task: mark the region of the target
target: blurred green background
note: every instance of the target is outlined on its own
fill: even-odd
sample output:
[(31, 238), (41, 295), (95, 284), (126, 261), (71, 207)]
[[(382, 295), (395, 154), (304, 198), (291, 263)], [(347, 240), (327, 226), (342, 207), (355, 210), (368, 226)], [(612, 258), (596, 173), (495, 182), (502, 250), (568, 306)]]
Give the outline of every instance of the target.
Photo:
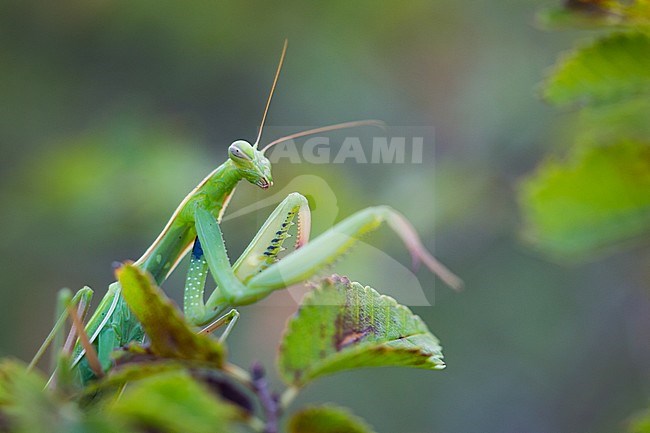
[[(650, 376), (650, 303), (647, 286), (647, 250), (639, 248), (580, 264), (551, 261), (520, 241), (521, 219), (514, 195), (519, 181), (549, 152), (562, 150), (570, 135), (573, 117), (542, 104), (535, 93), (547, 67), (585, 33), (540, 31), (534, 24), (535, 11), (548, 3), (530, 1), (332, 2), (318, 6), (313, 3), (68, 1), (5, 1), (0, 3), (0, 221), (2, 228), (0, 302), (0, 355), (30, 359), (51, 325), (56, 290), (91, 285), (100, 297), (112, 279), (112, 261), (137, 258), (153, 240), (184, 195), (216, 165), (225, 160), (227, 144), (240, 137), (253, 141), (284, 37), (289, 39), (288, 56), (270, 114), (267, 141), (276, 132), (373, 117), (396, 127), (433, 127), (423, 164), (387, 165), (324, 165), (279, 163), (274, 166), (275, 193), (301, 175), (318, 175), (336, 194), (337, 220), (365, 206), (386, 203), (407, 214), (435, 254), (466, 280), (466, 290), (459, 295), (438, 284), (423, 269), (416, 274), (432, 306), (413, 307), (442, 341), (449, 368), (441, 372), (394, 369), (353, 371), (317, 381), (296, 402), (333, 401), (350, 407), (382, 432), (607, 432), (620, 430), (628, 417), (648, 403)], [(257, 306), (247, 307), (229, 342), (233, 360), (246, 366), (259, 359), (271, 370), (283, 325), (296, 306), (280, 293)], [(342, 259), (335, 270), (408, 302), (366, 245)], [(223, 229), (233, 257), (240, 253), (272, 208), (224, 222)], [(385, 229), (366, 240), (406, 265), (410, 259), (393, 234)], [(236, 210), (270, 195), (250, 185), (240, 185), (230, 208)], [(315, 205), (314, 232), (319, 233), (332, 223), (318, 204), (318, 189), (307, 192)], [(165, 284), (167, 291), (179, 300), (183, 271)]]

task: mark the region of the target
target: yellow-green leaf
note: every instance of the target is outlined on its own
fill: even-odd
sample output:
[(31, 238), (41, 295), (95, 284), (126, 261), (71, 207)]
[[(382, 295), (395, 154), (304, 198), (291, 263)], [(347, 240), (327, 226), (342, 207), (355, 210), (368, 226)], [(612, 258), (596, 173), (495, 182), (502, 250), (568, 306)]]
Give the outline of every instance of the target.
[(439, 341), (428, 329), (425, 323), (406, 307), (399, 304), (392, 298), (379, 294), (372, 288), (350, 281), (343, 277), (334, 276), (320, 282), (318, 287), (306, 295), (299, 310), (287, 325), (279, 355), (279, 368), (285, 381), (296, 386), (301, 386), (311, 380), (323, 375), (354, 368), (378, 366), (404, 366), (437, 370), (445, 367)]
[(555, 6), (544, 9), (538, 14), (538, 22), (546, 28), (564, 28), (568, 27), (581, 28), (601, 28), (605, 26), (645, 27), (650, 23), (650, 0), (636, 0), (632, 1), (622, 0), (566, 0), (563, 6)]
[(614, 33), (598, 39), (588, 45), (573, 51), (559, 62), (545, 84), (543, 94), (546, 99), (557, 104), (585, 104), (611, 102), (626, 98), (650, 93), (650, 36), (643, 32), (627, 32), (623, 33)]
[(198, 383), (188, 374), (184, 372), (171, 372), (150, 377), (130, 384), (121, 397), (110, 409), (109, 416), (116, 416), (135, 426), (150, 428), (161, 433), (183, 433), (187, 432), (200, 433), (232, 433), (231, 421), (238, 417), (237, 410), (232, 406), (222, 401)]
[(119, 431), (125, 433), (133, 432), (113, 418), (97, 416), (97, 413), (83, 410), (69, 400), (67, 396), (58, 389), (54, 390), (46, 385), (47, 380), (37, 371), (28, 369), (24, 364), (14, 361), (5, 359), (0, 364), (0, 414), (3, 431), (9, 431), (13, 433), (25, 433), (40, 432), (57, 433), (80, 432), (106, 433)]
[(591, 29), (609, 25), (620, 25), (623, 21), (623, 17), (611, 11), (602, 5), (603, 2), (593, 2), (598, 4), (590, 4), (585, 8), (580, 10), (558, 6), (543, 9), (537, 15), (537, 21), (544, 29), (585, 28)]
[(151, 276), (132, 264), (126, 264), (115, 272), (122, 287), (122, 295), (133, 312), (142, 325), (151, 342), (151, 353), (166, 358), (204, 362), (212, 364), (218, 367), (222, 365), (225, 355), (225, 349), (216, 341), (206, 335), (199, 335), (185, 320), (179, 309), (175, 305), (154, 282)]
[(630, 423), (629, 428), (629, 433), (650, 433), (650, 409), (641, 412), (635, 415)]
[(650, 97), (640, 97), (625, 100), (617, 103), (600, 106), (587, 107), (581, 110), (578, 124), (576, 126), (576, 144), (580, 146), (605, 145), (623, 141), (637, 141), (642, 142), (650, 140)]
[(355, 416), (349, 410), (329, 405), (325, 406), (318, 406), (305, 408), (294, 414), (288, 424), (288, 433), (373, 433), (372, 428), (366, 424), (363, 420)]

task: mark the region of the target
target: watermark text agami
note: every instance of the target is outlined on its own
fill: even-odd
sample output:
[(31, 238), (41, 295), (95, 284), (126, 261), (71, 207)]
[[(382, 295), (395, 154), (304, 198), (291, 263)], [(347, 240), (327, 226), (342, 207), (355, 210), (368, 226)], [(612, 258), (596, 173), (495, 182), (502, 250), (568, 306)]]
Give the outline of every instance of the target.
[(362, 138), (354, 136), (347, 136), (341, 141), (322, 136), (315, 136), (307, 139), (298, 146), (293, 139), (279, 144), (275, 147), (269, 156), (271, 163), (286, 161), (293, 163), (332, 164), (339, 164), (350, 162), (361, 164), (419, 164), (423, 163), (424, 137), (419, 136), (411, 137), (402, 136)]

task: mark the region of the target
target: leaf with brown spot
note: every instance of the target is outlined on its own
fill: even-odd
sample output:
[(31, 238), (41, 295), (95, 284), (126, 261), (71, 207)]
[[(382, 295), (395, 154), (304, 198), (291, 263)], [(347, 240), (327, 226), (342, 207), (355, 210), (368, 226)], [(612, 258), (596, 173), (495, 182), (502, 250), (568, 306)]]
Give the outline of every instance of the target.
[(379, 294), (373, 289), (342, 277), (335, 276), (323, 280), (317, 288), (306, 295), (298, 312), (289, 321), (282, 342), (278, 363), (281, 374), (286, 382), (299, 387), (320, 376), (353, 368), (387, 366), (404, 366), (436, 370), (444, 368), (443, 356), (438, 340), (428, 329), (425, 323), (406, 307), (397, 303), (393, 298)]

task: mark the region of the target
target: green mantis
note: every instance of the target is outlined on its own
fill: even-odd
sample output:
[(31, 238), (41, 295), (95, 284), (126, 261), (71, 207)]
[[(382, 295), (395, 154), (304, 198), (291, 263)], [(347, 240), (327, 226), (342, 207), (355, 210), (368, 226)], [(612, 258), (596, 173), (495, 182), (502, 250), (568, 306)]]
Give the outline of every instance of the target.
[[(425, 249), (412, 225), (398, 212), (386, 206), (372, 207), (359, 211), (310, 241), (310, 212), (307, 200), (298, 193), (291, 193), (276, 207), (240, 257), (231, 266), (219, 223), (237, 184), (243, 179), (265, 190), (273, 185), (271, 165), (265, 154), (269, 148), (285, 140), (336, 129), (378, 123), (372, 121), (350, 122), (298, 133), (274, 141), (259, 149), (261, 134), (286, 51), (286, 41), (255, 144), (243, 140), (233, 141), (228, 150), (228, 159), (208, 175), (180, 204), (159, 236), (135, 264), (152, 275), (157, 284), (162, 284), (183, 257), (191, 250), (191, 258), (184, 291), (184, 312), (187, 320), (194, 325), (210, 330), (227, 323), (231, 326), (239, 315), (234, 308), (256, 302), (273, 292), (307, 280), (332, 263), (350, 248), (361, 235), (376, 229), (385, 222), (400, 236), (416, 262), (421, 262), (452, 287), (460, 287), (460, 281)], [(85, 327), (85, 332), (96, 353), (102, 371), (106, 371), (111, 365), (111, 352), (133, 341), (143, 341), (144, 332), (121, 296), (119, 281), (109, 285), (108, 291)], [(90, 380), (98, 374), (97, 367), (90, 366), (85, 346), (77, 342), (72, 352), (72, 367), (78, 371), (82, 381)], [(297, 222), (298, 227), (293, 250), (279, 261), (278, 254), (288, 244), (289, 228)], [(206, 300), (204, 296), (205, 284), (209, 273), (217, 286)], [(83, 288), (76, 297), (87, 303), (92, 292)]]

